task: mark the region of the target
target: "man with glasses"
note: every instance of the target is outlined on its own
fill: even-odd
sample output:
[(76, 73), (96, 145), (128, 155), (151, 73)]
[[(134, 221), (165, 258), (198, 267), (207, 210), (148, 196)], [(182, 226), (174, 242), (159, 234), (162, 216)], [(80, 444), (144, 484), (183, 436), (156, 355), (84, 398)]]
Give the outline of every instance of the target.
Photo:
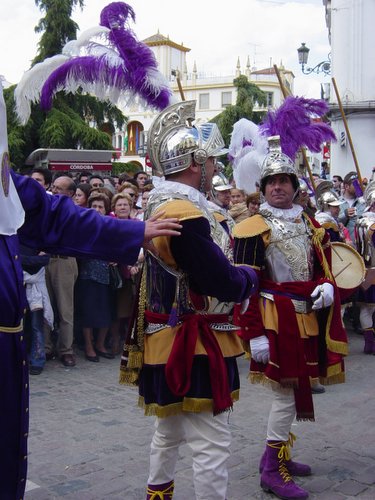
[[(76, 363), (73, 349), (74, 331), (74, 287), (78, 274), (78, 270), (76, 258), (63, 255), (53, 254), (46, 268), (46, 279), (48, 291), (56, 314), (55, 323), (57, 327), (57, 353), (62, 363), (65, 367), (74, 367)], [(71, 177), (64, 175), (60, 175), (53, 180), (51, 191), (53, 195), (64, 195), (73, 199), (76, 189), (76, 185)], [(55, 347), (52, 340), (51, 330), (46, 324), (45, 337), (45, 343), (46, 359), (51, 361), (55, 356)]]

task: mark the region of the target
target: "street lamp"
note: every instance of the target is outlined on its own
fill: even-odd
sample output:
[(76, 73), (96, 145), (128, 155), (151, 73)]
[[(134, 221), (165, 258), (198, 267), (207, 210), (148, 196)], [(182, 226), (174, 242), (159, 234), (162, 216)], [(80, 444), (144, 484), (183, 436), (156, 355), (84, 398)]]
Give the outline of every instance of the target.
[(313, 72), (317, 73), (317, 74), (321, 72), (328, 76), (331, 72), (331, 57), (329, 53), (328, 60), (318, 63), (315, 67), (311, 68), (304, 68), (308, 60), (308, 55), (310, 50), (305, 43), (302, 43), (300, 48), (297, 49), (298, 55), (299, 64), (301, 64), (302, 69), (302, 73), (307, 75)]

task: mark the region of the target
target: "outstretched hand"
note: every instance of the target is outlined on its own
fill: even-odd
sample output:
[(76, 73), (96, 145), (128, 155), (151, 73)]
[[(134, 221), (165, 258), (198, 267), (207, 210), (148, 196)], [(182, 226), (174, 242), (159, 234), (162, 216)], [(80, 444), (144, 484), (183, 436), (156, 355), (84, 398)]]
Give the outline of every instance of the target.
[(163, 236), (179, 236), (181, 233), (178, 231), (183, 227), (179, 224), (179, 220), (177, 218), (173, 218), (161, 219), (165, 212), (159, 212), (158, 214), (154, 215), (145, 221), (145, 229), (143, 245), (145, 249), (155, 253), (155, 248), (152, 242), (152, 238)]

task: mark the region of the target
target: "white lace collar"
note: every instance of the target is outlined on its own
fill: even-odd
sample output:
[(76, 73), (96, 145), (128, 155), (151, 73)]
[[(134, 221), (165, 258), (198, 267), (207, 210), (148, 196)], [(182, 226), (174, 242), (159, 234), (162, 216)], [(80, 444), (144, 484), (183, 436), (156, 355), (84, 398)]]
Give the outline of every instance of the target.
[(283, 219), (289, 221), (294, 221), (299, 218), (303, 211), (303, 207), (293, 203), (293, 207), (289, 209), (285, 209), (277, 208), (272, 206), (267, 202), (263, 202), (260, 207), (260, 214), (271, 214), (275, 217)]

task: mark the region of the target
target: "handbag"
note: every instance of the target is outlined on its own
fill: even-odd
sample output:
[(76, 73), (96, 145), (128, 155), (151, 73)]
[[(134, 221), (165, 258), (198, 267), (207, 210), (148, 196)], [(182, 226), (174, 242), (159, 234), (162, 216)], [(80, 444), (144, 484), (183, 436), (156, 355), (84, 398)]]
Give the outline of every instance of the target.
[(121, 274), (119, 270), (118, 266), (109, 265), (109, 284), (111, 288), (115, 290), (119, 289), (123, 286), (123, 282)]

